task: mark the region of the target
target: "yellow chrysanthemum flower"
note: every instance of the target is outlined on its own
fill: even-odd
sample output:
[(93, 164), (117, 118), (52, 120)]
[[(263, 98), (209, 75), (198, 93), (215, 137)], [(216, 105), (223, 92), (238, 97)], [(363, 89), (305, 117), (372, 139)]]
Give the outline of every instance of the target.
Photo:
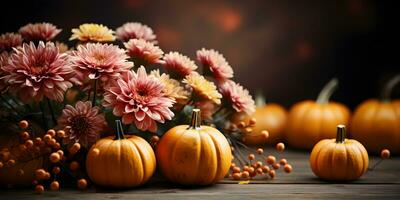
[(154, 70), (151, 72), (151, 76), (152, 75), (159, 79), (164, 85), (164, 89), (163, 91), (167, 97), (169, 97), (175, 100), (179, 103), (184, 103), (184, 101), (188, 99), (189, 92), (184, 89), (177, 80), (173, 79), (170, 78), (169, 75), (164, 73), (160, 75), (160, 74), (159, 70)]
[(72, 29), (72, 33), (73, 33), (69, 40), (76, 40), (76, 39), (83, 42), (108, 42), (113, 41), (117, 38), (114, 35), (114, 31), (105, 26), (104, 26), (100, 24), (87, 23), (79, 26), (79, 28)]
[(221, 102), (222, 95), (217, 91), (217, 88), (214, 83), (207, 80), (202, 76), (198, 74), (191, 74), (186, 76), (186, 77), (183, 81), (183, 83), (185, 83), (193, 89), (194, 94), (201, 98), (212, 101), (217, 104), (220, 104)]

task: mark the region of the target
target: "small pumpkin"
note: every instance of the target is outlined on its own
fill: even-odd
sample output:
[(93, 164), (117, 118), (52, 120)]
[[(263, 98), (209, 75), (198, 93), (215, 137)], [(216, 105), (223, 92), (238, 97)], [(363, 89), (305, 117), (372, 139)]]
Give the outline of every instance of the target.
[[(266, 144), (275, 144), (284, 140), (284, 134), (287, 118), (287, 112), (284, 107), (275, 103), (271, 103), (265, 104), (265, 98), (260, 94), (256, 96), (256, 109), (254, 113), (250, 116), (246, 115), (242, 121), (248, 121), (252, 118), (256, 118), (256, 123), (254, 127), (252, 127), (253, 131), (250, 133), (243, 135), (243, 140), (246, 144), (254, 146), (258, 146)], [(268, 139), (259, 134), (264, 130), (268, 130), (269, 135)]]
[(400, 83), (400, 74), (389, 81), (384, 88), (380, 100), (372, 99), (367, 100), (359, 105), (356, 109), (353, 117), (351, 123), (350, 131), (352, 138), (356, 139), (364, 144), (368, 150), (378, 155), (382, 149), (387, 148), (392, 152), (397, 154), (400, 153), (400, 100), (391, 100), (390, 95), (395, 85)]
[(169, 181), (185, 185), (207, 185), (215, 183), (223, 178), (228, 173), (232, 159), (232, 155), (229, 143), (222, 133), (213, 127), (207, 126), (201, 126), (200, 111), (199, 109), (193, 109), (191, 123), (191, 125), (179, 125), (167, 131), (163, 136), (157, 145), (156, 152), (157, 160), (160, 168), (163, 174)]
[(296, 104), (290, 109), (286, 132), (286, 138), (289, 145), (296, 148), (307, 149), (311, 149), (316, 143), (322, 139), (332, 138), (335, 137), (335, 129), (337, 124), (342, 124), (347, 125), (350, 117), (350, 111), (345, 105), (334, 102), (329, 102), (329, 99), (333, 92), (338, 86), (338, 79), (332, 79), (323, 89), (320, 93), (316, 101), (306, 100)]
[(352, 139), (346, 139), (346, 130), (344, 125), (337, 125), (337, 134), (336, 139), (326, 139), (322, 140), (316, 144), (311, 153), (310, 160), (311, 169), (315, 175), (325, 180), (338, 181), (348, 181), (355, 180), (362, 176), (368, 169), (369, 160), (367, 151), (361, 143)]
[(115, 137), (111, 136), (101, 139), (94, 144), (89, 151), (87, 156), (86, 165), (87, 173), (90, 178), (95, 184), (107, 187), (120, 188), (127, 188), (141, 185), (147, 182), (153, 174), (156, 168), (156, 162), (155, 155), (151, 147), (147, 141), (140, 137), (132, 135), (128, 135), (124, 136), (121, 121), (116, 119), (117, 131)]

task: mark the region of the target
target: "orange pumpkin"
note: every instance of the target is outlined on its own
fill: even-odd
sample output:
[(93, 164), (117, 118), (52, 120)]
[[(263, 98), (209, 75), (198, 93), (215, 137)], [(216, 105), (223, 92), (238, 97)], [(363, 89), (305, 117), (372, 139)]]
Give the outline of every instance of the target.
[(349, 139), (345, 139), (346, 135), (345, 126), (343, 125), (337, 125), (337, 135), (336, 139), (326, 139), (322, 140), (316, 144), (312, 151), (310, 158), (310, 162), (311, 168), (314, 174), (319, 177), (326, 180), (339, 181), (346, 181), (355, 180), (362, 176), (366, 172), (368, 168), (369, 161), (368, 154), (366, 150), (362, 144), (355, 140)]
[(87, 174), (94, 183), (103, 186), (117, 188), (127, 188), (141, 185), (147, 182), (154, 173), (156, 166), (156, 161), (154, 153), (150, 145), (145, 140), (140, 137), (132, 135), (128, 136), (124, 136), (121, 122), (117, 119), (117, 131), (115, 137), (111, 136), (101, 139), (92, 146), (88, 153), (86, 163)]
[[(252, 127), (253, 131), (250, 133), (243, 135), (243, 140), (246, 144), (256, 146), (267, 144), (275, 144), (283, 141), (284, 137), (284, 133), (287, 119), (287, 113), (285, 109), (281, 105), (274, 103), (270, 103), (266, 104), (263, 95), (257, 95), (256, 100), (256, 111), (250, 116), (246, 115), (242, 121), (247, 121), (252, 118), (256, 118), (256, 123), (254, 127)], [(268, 138), (263, 137), (260, 133), (264, 130), (267, 130), (269, 134)]]
[(338, 83), (337, 79), (333, 79), (326, 85), (320, 93), (316, 102), (309, 100), (303, 101), (296, 104), (290, 109), (286, 132), (286, 138), (289, 145), (296, 148), (311, 149), (316, 143), (322, 139), (332, 138), (335, 137), (335, 129), (337, 124), (342, 124), (347, 125), (350, 117), (350, 112), (348, 108), (342, 104), (334, 102), (329, 102), (329, 99), (333, 92), (337, 87)]
[(172, 182), (187, 185), (207, 185), (215, 183), (223, 178), (228, 172), (232, 160), (232, 156), (230, 146), (227, 140), (221, 132), (214, 128), (209, 126), (200, 126), (201, 122), (199, 109), (193, 109), (191, 125), (183, 125), (177, 126), (167, 131), (163, 136), (157, 145), (156, 154), (158, 163), (161, 170), (165, 177)]
[(400, 153), (400, 100), (390, 100), (390, 94), (395, 85), (400, 82), (400, 74), (388, 82), (383, 91), (381, 100), (371, 99), (364, 102), (358, 106), (352, 119), (350, 131), (352, 138), (356, 139), (365, 145), (368, 150), (374, 153), (379, 154), (382, 149), (386, 148), (395, 153)]

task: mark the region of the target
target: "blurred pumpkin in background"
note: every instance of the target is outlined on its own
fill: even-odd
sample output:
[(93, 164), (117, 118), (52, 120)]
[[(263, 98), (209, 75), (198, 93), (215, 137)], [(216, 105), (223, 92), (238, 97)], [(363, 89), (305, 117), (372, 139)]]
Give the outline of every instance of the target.
[(357, 107), (351, 122), (351, 126), (350, 133), (352, 138), (356, 139), (366, 146), (367, 150), (377, 154), (383, 149), (386, 148), (392, 152), (397, 154), (400, 153), (400, 100), (392, 100), (390, 97), (393, 89), (400, 81), (400, 75), (398, 75), (388, 81), (383, 90), (382, 95), (380, 100), (376, 99), (369, 99), (362, 103)]
[(232, 155), (230, 146), (227, 140), (223, 134), (215, 128), (208, 126), (201, 126), (200, 111), (199, 109), (193, 109), (192, 116), (191, 125), (179, 125), (167, 131), (163, 136), (157, 145), (156, 152), (157, 160), (160, 168), (163, 174), (169, 181), (185, 185), (206, 185), (213, 184), (222, 179), (229, 171), (232, 159)]
[(307, 149), (311, 149), (316, 143), (322, 139), (333, 138), (336, 134), (335, 127), (339, 124), (347, 125), (350, 117), (350, 111), (344, 104), (329, 101), (332, 94), (338, 85), (338, 79), (332, 79), (323, 89), (320, 93), (316, 101), (308, 100), (297, 103), (290, 109), (287, 125), (286, 134), (286, 138), (289, 145), (296, 148)]
[(362, 144), (355, 140), (350, 139), (346, 139), (346, 131), (344, 125), (337, 125), (337, 134), (336, 139), (324, 139), (317, 143), (313, 149), (310, 158), (310, 165), (314, 174), (319, 177), (325, 180), (336, 181), (346, 181), (355, 180), (362, 176), (368, 169), (369, 161), (368, 153)]
[(127, 188), (141, 185), (147, 182), (152, 176), (156, 168), (156, 159), (152, 148), (147, 141), (140, 137), (132, 135), (128, 135), (124, 136), (121, 121), (116, 119), (117, 127), (117, 131), (115, 136), (110, 136), (99, 140), (92, 146), (87, 155), (86, 164), (87, 173), (90, 178), (95, 184), (108, 187), (119, 188)]
[[(284, 107), (278, 104), (274, 103), (265, 103), (265, 97), (260, 93), (256, 95), (256, 109), (254, 113), (250, 116), (244, 113), (238, 113), (233, 116), (232, 121), (233, 123), (237, 124), (243, 121), (247, 122), (252, 118), (256, 119), (256, 124), (252, 127), (253, 131), (249, 133), (243, 135), (243, 142), (247, 144), (247, 145), (258, 146), (266, 144), (275, 144), (284, 140), (284, 133), (286, 125), (287, 119), (287, 112)], [(267, 138), (260, 135), (263, 130), (267, 130), (269, 134)]]

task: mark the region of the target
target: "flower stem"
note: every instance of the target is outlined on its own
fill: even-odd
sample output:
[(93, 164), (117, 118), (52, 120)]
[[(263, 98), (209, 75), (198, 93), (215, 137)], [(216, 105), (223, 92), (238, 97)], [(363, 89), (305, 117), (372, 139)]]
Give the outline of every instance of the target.
[(335, 78), (334, 78), (326, 84), (319, 94), (319, 95), (316, 102), (320, 104), (328, 103), (331, 96), (336, 89), (337, 89), (338, 85), (338, 80)]
[(381, 95), (381, 100), (384, 102), (390, 102), (390, 96), (392, 91), (395, 87), (396, 85), (400, 83), (400, 75), (397, 75), (388, 81), (386, 85), (385, 85)]
[(56, 126), (56, 120), (54, 111), (52, 107), (51, 102), (49, 98), (46, 98), (50, 113), (52, 118), (53, 124), (53, 126)]
[(94, 80), (94, 84), (93, 89), (94, 87), (93, 95), (92, 106), (95, 106), (96, 102), (96, 97), (97, 93), (96, 95), (97, 91), (97, 79)]
[(17, 114), (17, 116), (21, 117), (17, 109), (1, 95), (0, 94), (0, 99), (8, 106)]

